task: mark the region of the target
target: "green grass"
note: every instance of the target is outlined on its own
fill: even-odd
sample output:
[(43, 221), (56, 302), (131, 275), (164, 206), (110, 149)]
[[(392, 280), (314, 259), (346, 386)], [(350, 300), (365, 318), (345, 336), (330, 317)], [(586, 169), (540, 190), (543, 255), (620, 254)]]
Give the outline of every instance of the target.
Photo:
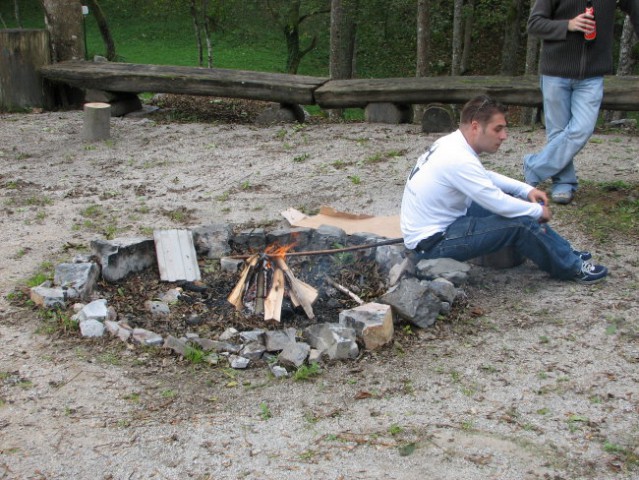
[(613, 240), (619, 236), (634, 238), (639, 237), (639, 184), (630, 184), (622, 181), (612, 182), (590, 182), (584, 181), (577, 192), (574, 208), (554, 208), (555, 213), (583, 225), (585, 231), (589, 233), (596, 241), (604, 243)]

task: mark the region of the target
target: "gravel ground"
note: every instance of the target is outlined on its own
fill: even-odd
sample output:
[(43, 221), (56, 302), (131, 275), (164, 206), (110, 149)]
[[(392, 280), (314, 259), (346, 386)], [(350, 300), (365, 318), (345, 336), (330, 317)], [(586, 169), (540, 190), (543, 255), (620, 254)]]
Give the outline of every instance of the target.
[[(5, 298), (45, 261), (64, 262), (104, 235), (148, 234), (151, 229), (225, 222), (277, 224), (284, 221), (279, 213), (289, 207), (312, 211), (325, 204), (347, 212), (389, 215), (398, 213), (404, 180), (418, 155), (435, 137), (422, 134), (416, 125), (331, 124), (261, 127), (225, 124), (162, 124), (140, 119), (112, 119), (110, 141), (87, 145), (81, 139), (82, 113), (0, 114), (0, 191), (2, 196), (0, 278), (0, 479), (176, 479), (374, 479), (464, 478), (471, 479), (635, 479), (639, 474), (639, 373), (638, 239), (630, 237), (599, 244), (567, 214), (554, 226), (612, 270), (607, 282), (591, 287), (552, 280), (528, 263), (506, 271), (473, 267), (463, 316), (441, 322), (431, 329), (403, 333), (391, 348), (363, 355), (356, 361), (323, 365), (322, 374), (307, 381), (274, 380), (262, 368), (235, 373), (222, 368), (199, 368), (171, 356), (127, 347), (111, 340), (83, 340), (71, 335), (40, 334), (38, 313), (14, 306)], [(584, 180), (639, 182), (639, 138), (632, 134), (597, 134), (578, 158), (578, 170)], [(541, 148), (543, 131), (514, 129), (500, 152), (484, 160), (492, 168), (519, 177), (522, 154)]]

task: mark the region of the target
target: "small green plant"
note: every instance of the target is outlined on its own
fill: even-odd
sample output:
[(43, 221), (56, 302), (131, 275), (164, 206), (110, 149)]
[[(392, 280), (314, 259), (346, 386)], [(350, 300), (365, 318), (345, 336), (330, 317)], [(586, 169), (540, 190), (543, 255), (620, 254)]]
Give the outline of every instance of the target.
[(306, 160), (310, 158), (310, 154), (308, 153), (303, 153), (305, 154), (298, 155), (293, 158), (293, 162), (296, 163), (302, 163), (306, 161)]
[(261, 402), (259, 406), (260, 410), (260, 416), (263, 420), (267, 420), (271, 418), (272, 414), (269, 408), (267, 403), (263, 401), (264, 402)]
[(308, 380), (313, 377), (318, 376), (321, 372), (320, 365), (316, 362), (314, 362), (309, 365), (303, 365), (298, 368), (294, 374), (293, 377), (294, 380), (299, 381)]
[(249, 190), (251, 187), (250, 181), (249, 180), (245, 180), (240, 184), (240, 188), (243, 190)]
[(216, 200), (220, 202), (227, 202), (230, 197), (230, 192), (228, 191), (226, 191), (221, 194), (215, 197), (215, 201)]
[(354, 185), (358, 185), (361, 184), (361, 177), (357, 175), (350, 175), (352, 176), (347, 176)]
[(124, 400), (127, 400), (133, 403), (140, 403), (141, 397), (140, 393), (134, 392), (129, 394), (128, 394), (123, 397)]
[(333, 168), (334, 168), (338, 170), (345, 168), (347, 164), (344, 160), (339, 159), (334, 161), (330, 164)]
[(162, 398), (164, 398), (168, 399), (176, 397), (177, 393), (173, 390), (169, 389), (165, 390), (164, 389), (161, 393)]
[(187, 346), (184, 353), (184, 358), (194, 364), (199, 364), (203, 362), (205, 355), (202, 349), (192, 346)]
[(400, 426), (396, 424), (392, 424), (389, 428), (389, 434), (394, 436), (399, 434), (403, 432), (403, 428)]

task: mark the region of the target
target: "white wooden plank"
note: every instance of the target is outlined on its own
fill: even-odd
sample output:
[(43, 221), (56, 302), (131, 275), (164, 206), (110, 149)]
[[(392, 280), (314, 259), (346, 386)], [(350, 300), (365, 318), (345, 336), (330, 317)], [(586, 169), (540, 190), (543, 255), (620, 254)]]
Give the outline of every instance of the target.
[(161, 280), (166, 281), (197, 281), (201, 278), (191, 231), (182, 229), (173, 229), (171, 230), (158, 230), (154, 231), (154, 238), (159, 271)]

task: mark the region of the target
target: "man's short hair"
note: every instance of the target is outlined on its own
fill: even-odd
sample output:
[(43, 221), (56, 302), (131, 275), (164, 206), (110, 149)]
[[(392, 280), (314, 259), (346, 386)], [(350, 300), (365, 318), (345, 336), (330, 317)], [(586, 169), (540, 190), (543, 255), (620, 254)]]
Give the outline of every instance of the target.
[(476, 121), (482, 125), (484, 125), (489, 122), (493, 115), (497, 113), (506, 114), (507, 108), (487, 95), (480, 95), (473, 98), (466, 103), (462, 109), (460, 121), (463, 124), (469, 124), (473, 121)]

